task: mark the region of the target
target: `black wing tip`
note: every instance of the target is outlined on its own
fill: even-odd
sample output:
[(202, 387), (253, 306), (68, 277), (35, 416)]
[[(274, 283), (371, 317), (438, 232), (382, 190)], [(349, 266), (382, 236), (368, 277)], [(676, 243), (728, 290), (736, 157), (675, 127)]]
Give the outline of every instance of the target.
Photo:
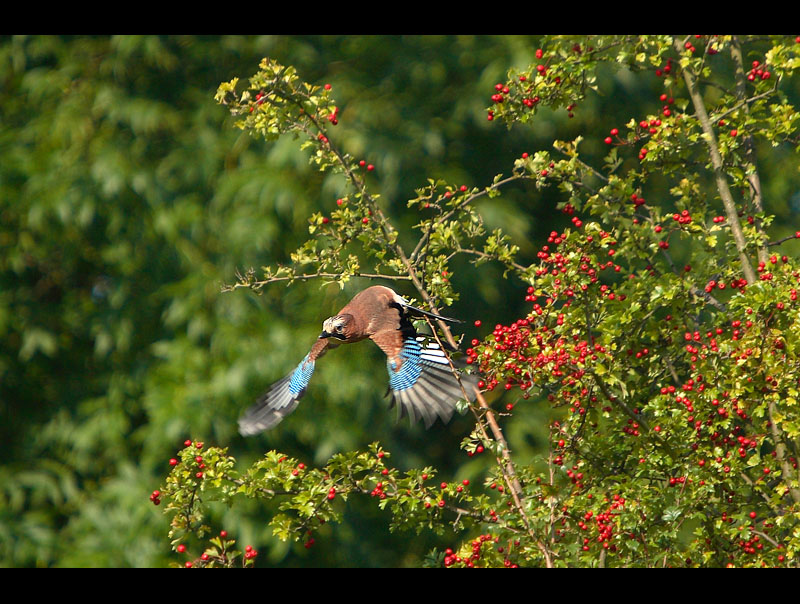
[(299, 402), (296, 398), (286, 407), (279, 409), (272, 409), (264, 407), (260, 405), (255, 405), (238, 420), (239, 433), (246, 437), (255, 435), (273, 428), (295, 409)]
[(305, 389), (297, 395), (292, 394), (288, 388), (291, 377), (290, 375), (273, 384), (268, 391), (261, 396), (254, 405), (248, 408), (238, 421), (239, 432), (243, 437), (252, 436), (271, 429), (278, 424), (298, 406), (299, 400), (305, 393)]

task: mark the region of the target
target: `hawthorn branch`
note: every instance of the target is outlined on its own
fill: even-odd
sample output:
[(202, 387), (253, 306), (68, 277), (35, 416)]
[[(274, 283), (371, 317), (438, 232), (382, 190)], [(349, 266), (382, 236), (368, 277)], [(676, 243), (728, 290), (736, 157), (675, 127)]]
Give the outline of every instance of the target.
[(482, 259), (493, 260), (509, 265), (522, 274), (528, 271), (531, 267), (526, 267), (514, 261), (505, 262), (494, 255), (488, 254), (482, 251), (473, 249), (466, 249), (460, 246), (459, 247), (454, 254), (460, 253), (477, 256)]
[(790, 235), (776, 241), (767, 243), (766, 245), (769, 246), (776, 246), (781, 244), (789, 240), (798, 238), (798, 234), (793, 234), (795, 235)]
[(749, 97), (741, 99), (739, 103), (719, 114), (715, 114), (712, 119), (713, 123), (725, 118), (743, 108), (747, 109), (750, 105), (759, 100), (773, 95), (777, 89), (777, 80), (776, 85), (771, 89), (765, 92)]
[[(241, 288), (246, 288), (258, 290), (269, 284), (279, 282), (292, 282), (296, 280), (303, 281), (319, 278), (338, 279), (342, 277), (342, 273), (331, 273), (320, 272), (311, 274), (298, 274), (286, 276), (280, 276), (272, 277), (262, 280), (248, 281), (244, 278), (237, 283), (230, 285), (222, 285), (221, 292), (229, 292)], [(411, 280), (407, 275), (393, 275), (374, 273), (363, 273), (357, 272), (351, 276), (372, 279), (403, 280)]]
[[(683, 68), (682, 73), (698, 119), (704, 134), (704, 138), (710, 154), (715, 182), (723, 204), (727, 218), (736, 247), (744, 276), (749, 284), (755, 283), (758, 279), (747, 255), (747, 245), (738, 216), (737, 208), (724, 173), (724, 167), (717, 140), (701, 94), (699, 90), (696, 75), (687, 68)], [(673, 40), (673, 46), (680, 55), (684, 52), (683, 46), (676, 36)]]
[[(470, 407), (475, 417), (483, 438), (488, 441), (490, 440), (482, 420), (486, 419), (494, 439), (500, 446), (500, 456), (496, 457), (496, 460), (518, 512), (519, 512), (529, 536), (535, 541), (537, 546), (544, 557), (548, 568), (553, 568), (551, 554), (544, 542), (535, 535), (524, 507), (522, 488), (516, 474), (508, 445), (492, 409), (488, 405), (479, 389), (475, 387), (474, 392), (482, 412), (482, 416), (471, 405)], [(437, 320), (442, 327), (448, 342), (452, 347), (456, 347), (456, 343), (451, 333), (445, 324)], [(464, 386), (448, 355), (448, 360), (464, 396), (465, 400), (469, 400)], [(435, 330), (432, 330), (438, 344), (444, 348)], [(431, 325), (431, 319), (426, 317), (427, 322)]]
[(776, 456), (781, 469), (781, 474), (794, 503), (800, 503), (800, 489), (788, 485), (798, 480), (792, 471), (792, 467), (787, 457), (787, 448), (785, 443), (783, 434), (779, 428), (775, 417), (777, 409), (774, 400), (770, 398), (767, 403), (768, 416), (770, 421), (769, 426), (770, 432), (774, 441)]
[(497, 190), (508, 184), (517, 180), (530, 179), (529, 175), (515, 174), (493, 184), (483, 189), (468, 196), (452, 209), (431, 221), (430, 227), (420, 239), (409, 257), (412, 263), (416, 263), (419, 259), (418, 257), (435, 226), (443, 223), (465, 207), (476, 200), (487, 195), (492, 191)]
[[(758, 213), (764, 213), (761, 182), (756, 163), (755, 148), (752, 134), (747, 133), (744, 139), (745, 155), (745, 161), (750, 169), (745, 168), (747, 179), (750, 184), (751, 201), (755, 207)], [(731, 41), (730, 51), (735, 65), (736, 95), (741, 101), (746, 98), (746, 78), (744, 70), (741, 46), (738, 36), (734, 35)], [(758, 247), (758, 259), (765, 264), (768, 260), (766, 247), (764, 243), (768, 239), (759, 221), (756, 217), (756, 229), (761, 237), (761, 241)], [(749, 104), (744, 103), (743, 108), (745, 114), (749, 115)]]
[[(397, 233), (389, 220), (366, 189), (365, 181), (354, 174), (344, 156), (328, 141), (327, 146), (334, 155), (354, 187), (360, 191), (362, 198), (371, 209), (384, 236), (386, 245), (402, 263), (409, 278), (423, 300), (433, 313), (440, 314), (426, 288), (420, 280), (415, 263), (409, 259), (398, 240)], [(500, 428), (493, 411), (486, 402), (481, 392), (476, 388), (474, 392), (495, 440), (500, 445), (502, 461), (500, 466), (518, 510), (530, 535), (536, 542), (546, 561), (547, 567), (552, 567), (551, 555), (545, 545), (533, 534), (522, 500), (523, 496), (522, 487), (517, 478), (507, 442)], [(516, 174), (481, 191), (469, 196), (455, 208), (437, 219), (441, 222), (475, 199), (487, 194), (492, 189), (523, 177)], [(447, 341), (453, 348), (457, 348), (457, 343), (446, 323), (438, 319), (437, 323), (444, 334)], [(309, 116), (313, 124), (322, 131), (322, 127)], [(422, 239), (418, 244), (418, 249), (423, 243)]]

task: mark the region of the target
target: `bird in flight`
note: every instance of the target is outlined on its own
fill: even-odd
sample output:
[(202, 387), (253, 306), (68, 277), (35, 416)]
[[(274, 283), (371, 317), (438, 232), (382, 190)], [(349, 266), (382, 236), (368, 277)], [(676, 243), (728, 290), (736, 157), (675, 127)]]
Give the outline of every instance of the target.
[(242, 435), (249, 436), (273, 428), (296, 408), (305, 392), (314, 371), (316, 361), (330, 349), (345, 343), (353, 343), (369, 338), (386, 354), (392, 406), (398, 406), (398, 419), (408, 415), (413, 422), (422, 419), (428, 429), (438, 417), (446, 424), (452, 416), (457, 401), (461, 399), (475, 401), (477, 378), (473, 375), (458, 371), (464, 364), (453, 362), (435, 341), (419, 336), (411, 321), (412, 317), (427, 317), (452, 322), (460, 321), (431, 313), (415, 307), (388, 287), (374, 286), (361, 291), (338, 313), (324, 321), (322, 332), (305, 357), (292, 372), (274, 384), (239, 420), (239, 430)]

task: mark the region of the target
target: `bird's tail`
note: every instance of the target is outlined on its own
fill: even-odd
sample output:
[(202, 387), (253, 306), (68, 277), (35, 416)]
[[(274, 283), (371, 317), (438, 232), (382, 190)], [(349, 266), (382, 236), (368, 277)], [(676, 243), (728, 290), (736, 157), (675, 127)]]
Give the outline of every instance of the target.
[(409, 305), (406, 305), (405, 308), (413, 315), (421, 316), (425, 316), (430, 318), (442, 320), (447, 322), (456, 323), (464, 323), (461, 320), (440, 315)]

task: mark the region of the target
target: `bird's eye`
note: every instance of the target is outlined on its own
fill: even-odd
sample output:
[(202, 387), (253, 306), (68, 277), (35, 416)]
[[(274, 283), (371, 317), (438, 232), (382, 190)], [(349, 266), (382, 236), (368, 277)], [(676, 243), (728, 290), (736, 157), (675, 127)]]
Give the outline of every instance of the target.
[(341, 333), (343, 328), (341, 325), (337, 325), (336, 327), (336, 331), (337, 333)]

